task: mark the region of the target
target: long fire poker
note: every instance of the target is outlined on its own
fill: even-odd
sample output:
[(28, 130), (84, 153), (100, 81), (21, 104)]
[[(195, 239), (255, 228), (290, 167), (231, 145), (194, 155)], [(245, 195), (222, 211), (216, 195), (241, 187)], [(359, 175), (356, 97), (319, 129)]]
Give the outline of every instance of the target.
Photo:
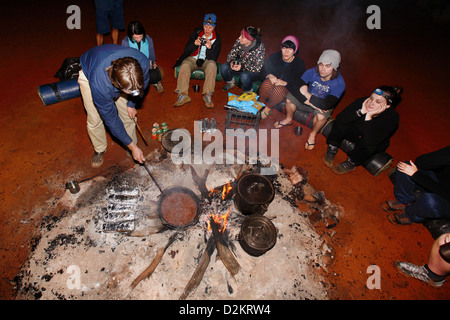
[(148, 144), (146, 140), (140, 127), (137, 122), (137, 117), (134, 117), (133, 119), (140, 134), (146, 146), (148, 146)]

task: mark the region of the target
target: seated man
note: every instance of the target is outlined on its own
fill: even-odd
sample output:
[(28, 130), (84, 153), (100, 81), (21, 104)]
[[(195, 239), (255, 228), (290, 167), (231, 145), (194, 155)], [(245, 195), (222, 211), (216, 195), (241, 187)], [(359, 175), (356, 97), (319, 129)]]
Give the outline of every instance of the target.
[(106, 125), (113, 136), (119, 140), (123, 145), (128, 147), (134, 159), (141, 163), (145, 161), (143, 153), (137, 145), (136, 127), (135, 118), (137, 113), (135, 107), (138, 98), (142, 98), (145, 89), (149, 83), (149, 61), (144, 54), (135, 49), (111, 44), (93, 47), (80, 57), (81, 69), (78, 80), (83, 103), (87, 113), (87, 128), (89, 137), (93, 145), (95, 152), (91, 162), (93, 169), (101, 166), (103, 162), (103, 156), (107, 148)]
[(217, 60), (219, 56), (221, 47), (221, 37), (215, 32), (216, 22), (216, 14), (210, 13), (205, 15), (203, 24), (203, 28), (198, 28), (191, 34), (182, 54), (175, 64), (174, 68), (180, 66), (177, 82), (177, 87), (175, 91), (178, 95), (177, 100), (173, 107), (180, 107), (192, 100), (188, 94), (191, 73), (195, 70), (199, 68), (205, 73), (205, 80), (203, 88), (203, 100), (207, 108), (213, 108), (212, 96), (214, 92), (217, 70)]
[(450, 145), (439, 150), (419, 156), (415, 162), (398, 162), (395, 179), (394, 192), (396, 200), (388, 201), (381, 206), (384, 210), (391, 213), (388, 217), (389, 221), (397, 225), (408, 225), (414, 223), (420, 223), (427, 219), (450, 219)]
[(305, 72), (302, 77), (303, 82), (297, 93), (293, 93), (289, 92), (286, 96), (286, 118), (276, 123), (274, 127), (281, 128), (292, 123), (293, 115), (297, 108), (303, 111), (314, 113), (313, 123), (313, 127), (305, 145), (305, 149), (310, 150), (314, 149), (316, 135), (330, 117), (335, 107), (344, 93), (345, 87), (345, 83), (343, 78), (337, 70), (338, 70), (341, 59), (339, 51), (334, 50), (325, 50), (317, 61), (318, 66), (310, 69)]

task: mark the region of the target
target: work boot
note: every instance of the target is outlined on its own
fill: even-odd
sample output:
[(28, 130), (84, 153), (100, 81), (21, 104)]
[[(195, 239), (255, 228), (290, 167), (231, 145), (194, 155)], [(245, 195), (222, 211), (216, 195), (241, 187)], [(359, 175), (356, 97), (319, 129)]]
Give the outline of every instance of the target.
[(234, 77), (231, 81), (227, 81), (225, 86), (221, 89), (224, 91), (228, 91), (234, 87), (235, 87), (235, 81)]
[(105, 152), (94, 152), (94, 154), (92, 158), (91, 163), (92, 168), (98, 168), (102, 165), (103, 161), (103, 157)]
[(337, 174), (344, 174), (354, 170), (356, 168), (356, 164), (352, 162), (352, 161), (349, 157), (347, 160), (332, 168), (332, 171)]
[(338, 151), (338, 147), (332, 145), (328, 145), (327, 150), (324, 156), (323, 161), (323, 162), (327, 167), (332, 168), (335, 157)]
[(212, 92), (208, 92), (210, 93), (203, 94), (203, 100), (205, 103), (206, 108), (214, 108), (214, 105), (212, 101), (212, 97), (213, 93)]
[(394, 264), (397, 269), (402, 273), (407, 276), (415, 278), (420, 280), (428, 284), (433, 287), (437, 288), (442, 287), (445, 282), (445, 277), (432, 274), (426, 267), (425, 265), (421, 266), (418, 266), (408, 262), (396, 261)]
[(187, 103), (191, 102), (191, 98), (189, 97), (187, 93), (183, 93), (179, 92), (177, 97), (177, 101), (175, 102), (174, 107), (180, 107)]

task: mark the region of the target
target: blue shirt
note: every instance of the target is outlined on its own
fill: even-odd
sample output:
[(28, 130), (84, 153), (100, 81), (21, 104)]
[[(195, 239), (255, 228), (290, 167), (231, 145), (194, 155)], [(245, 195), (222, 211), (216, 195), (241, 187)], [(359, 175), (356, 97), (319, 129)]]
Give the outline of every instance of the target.
[(316, 73), (315, 67), (308, 70), (303, 74), (302, 79), (308, 86), (308, 92), (316, 97), (324, 99), (329, 95), (332, 95), (340, 99), (345, 89), (345, 83), (343, 77), (339, 74), (336, 79), (326, 81), (322, 81), (320, 74)]
[[(149, 61), (147, 57), (136, 49), (110, 44), (94, 47), (83, 54), (80, 58), (80, 62), (82, 70), (89, 82), (92, 94), (93, 101), (106, 126), (110, 129), (112, 135), (121, 141), (124, 145), (128, 145), (133, 141), (126, 132), (123, 123), (118, 115), (114, 100), (123, 92), (115, 87), (110, 80), (106, 69), (110, 66), (112, 61), (126, 57), (131, 57), (137, 60), (143, 70), (144, 80), (144, 89), (148, 86), (150, 77), (149, 74)], [(126, 106), (135, 108), (135, 101), (129, 99)]]

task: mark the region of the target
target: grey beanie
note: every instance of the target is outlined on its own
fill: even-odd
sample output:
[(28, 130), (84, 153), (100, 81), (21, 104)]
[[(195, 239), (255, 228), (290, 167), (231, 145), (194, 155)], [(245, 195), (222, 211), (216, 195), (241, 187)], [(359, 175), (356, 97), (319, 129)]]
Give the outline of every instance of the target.
[(323, 52), (319, 58), (318, 62), (316, 63), (318, 64), (322, 63), (331, 65), (336, 71), (339, 67), (341, 61), (341, 57), (339, 52), (335, 50), (330, 49), (323, 51)]

